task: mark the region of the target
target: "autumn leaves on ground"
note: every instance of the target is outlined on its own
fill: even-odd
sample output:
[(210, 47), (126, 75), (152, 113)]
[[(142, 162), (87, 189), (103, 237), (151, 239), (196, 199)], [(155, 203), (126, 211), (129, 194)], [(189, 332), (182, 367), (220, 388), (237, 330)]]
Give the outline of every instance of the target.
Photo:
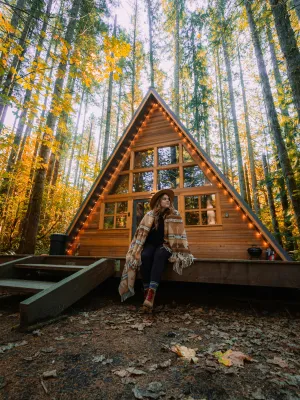
[(266, 289), (220, 288), (216, 286), (173, 284), (163, 284), (158, 295), (156, 310), (152, 316), (138, 313), (143, 293), (138, 294), (127, 303), (121, 304), (117, 294), (117, 282), (113, 280), (105, 283), (67, 311), (61, 319), (54, 323), (23, 333), (13, 328), (18, 324), (18, 302), (20, 298), (0, 297), (1, 310), (0, 377), (0, 397), (9, 400), (62, 399), (110, 400), (152, 399), (187, 400), (197, 399), (216, 400), (230, 399), (285, 400), (295, 400), (300, 398), (299, 353), (300, 331), (299, 296), (296, 292), (284, 292)]

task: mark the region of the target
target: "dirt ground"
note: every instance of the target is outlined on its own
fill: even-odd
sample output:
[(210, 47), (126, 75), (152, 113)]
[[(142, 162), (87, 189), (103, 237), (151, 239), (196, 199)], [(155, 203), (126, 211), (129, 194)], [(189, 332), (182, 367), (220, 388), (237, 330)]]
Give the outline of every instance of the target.
[[(62, 319), (30, 332), (20, 332), (16, 327), (18, 323), (18, 304), (25, 297), (0, 295), (0, 399), (26, 400), (45, 399), (90, 399), (107, 400), (152, 399), (221, 400), (225, 399), (290, 400), (300, 399), (300, 291), (211, 285), (169, 283), (163, 283), (159, 290), (154, 315), (144, 315), (139, 312), (143, 294), (139, 291), (135, 297), (121, 305), (117, 292), (118, 280), (111, 279), (86, 296), (64, 313)], [(228, 350), (247, 356), (252, 360), (243, 360), (230, 366), (223, 365), (221, 355)], [(196, 350), (192, 361), (187, 360), (172, 351), (178, 345)]]

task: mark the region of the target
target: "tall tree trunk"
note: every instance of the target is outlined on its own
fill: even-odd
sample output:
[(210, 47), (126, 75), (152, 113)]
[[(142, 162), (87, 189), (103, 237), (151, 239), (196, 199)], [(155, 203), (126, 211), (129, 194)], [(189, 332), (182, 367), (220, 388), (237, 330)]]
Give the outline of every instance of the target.
[(243, 199), (246, 201), (246, 194), (245, 179), (243, 167), (243, 163), (242, 154), (239, 136), (238, 126), (237, 121), (235, 100), (233, 86), (231, 66), (230, 60), (229, 58), (227, 44), (223, 37), (222, 42), (223, 50), (226, 67), (229, 90), (231, 109), (232, 119), (234, 130), (235, 142), (238, 170), (240, 193)]
[(224, 148), (224, 157), (225, 167), (224, 172), (226, 177), (228, 177), (229, 176), (228, 171), (228, 157), (227, 140), (226, 135), (225, 118), (224, 109), (223, 90), (221, 76), (220, 70), (220, 66), (219, 47), (217, 50), (217, 70), (218, 70), (217, 74), (219, 87), (220, 101), (221, 124), (222, 128), (222, 132)]
[[(115, 145), (118, 141), (119, 137), (119, 129), (121, 112), (121, 108), (122, 90), (122, 85), (123, 81), (122, 76), (119, 81), (119, 90), (118, 94), (117, 111), (117, 115), (116, 128), (115, 141)], [(103, 103), (104, 105), (104, 100)]]
[(71, 169), (73, 161), (75, 150), (75, 148), (77, 144), (78, 133), (79, 123), (81, 115), (83, 101), (84, 99), (85, 91), (86, 90), (82, 89), (82, 93), (80, 103), (75, 129), (74, 140), (73, 138), (71, 153), (66, 176), (66, 184), (68, 187), (71, 171)]
[(269, 81), (258, 35), (250, 3), (246, 0), (245, 5), (246, 9), (253, 42), (255, 50), (260, 78), (263, 89), (264, 97), (272, 132), (278, 153), (279, 160), (292, 204), (295, 215), (296, 223), (300, 233), (300, 197), (294, 174), (283, 138), (282, 139), (281, 131), (276, 111)]
[(193, 24), (192, 26), (191, 38), (192, 54), (193, 70), (194, 86), (193, 90), (194, 94), (193, 95), (195, 104), (194, 109), (194, 118), (195, 122), (194, 125), (198, 142), (200, 142), (200, 126), (199, 121), (200, 123), (199, 109), (198, 88), (198, 81), (199, 83), (198, 72), (196, 66), (196, 59), (195, 38), (195, 32)]
[[(52, 100), (52, 104), (46, 120), (46, 128), (43, 135), (43, 142), (40, 149), (39, 156), (42, 162), (36, 173), (30, 200), (31, 207), (28, 208), (28, 224), (27, 231), (22, 233), (22, 237), (18, 251), (20, 253), (34, 253), (36, 242), (36, 238), (38, 230), (43, 195), (45, 183), (46, 171), (46, 166), (48, 162), (50, 152), (50, 148), (46, 141), (52, 141), (51, 134), (48, 133), (54, 131), (57, 120), (57, 116), (51, 111), (54, 107), (56, 101), (61, 98), (63, 86), (67, 70), (67, 62), (70, 55), (70, 50), (68, 55), (64, 56), (64, 60), (61, 60), (58, 69), (59, 72), (55, 82)], [(64, 40), (68, 43), (72, 45), (74, 36), (80, 4), (80, 0), (74, 0), (70, 12), (70, 17)]]
[(135, 0), (134, 17), (134, 28), (133, 35), (132, 56), (132, 71), (131, 92), (131, 114), (133, 117), (135, 105), (135, 98), (136, 70), (136, 47), (137, 27), (137, 19), (138, 5), (137, 0)]
[(294, 7), (298, 17), (298, 18), (300, 22), (300, 0), (292, 0), (293, 2)]
[(174, 0), (175, 6), (175, 27), (174, 36), (175, 52), (174, 75), (174, 105), (175, 113), (177, 117), (180, 117), (180, 112), (179, 91), (179, 84), (180, 62), (180, 47), (179, 43), (180, 39), (180, 20), (179, 1), (181, 0)]
[(270, 176), (267, 163), (266, 156), (263, 154), (262, 158), (264, 171), (265, 180), (267, 189), (268, 197), (268, 201), (271, 218), (273, 230), (274, 233), (278, 242), (282, 245), (282, 242), (279, 227), (275, 206), (274, 199), (272, 191), (272, 187), (273, 185)]
[(269, 24), (266, 24), (267, 35), (272, 64), (276, 84), (277, 94), (278, 100), (281, 112), (284, 118), (284, 132), (288, 147), (292, 146), (295, 149), (297, 149), (297, 144), (296, 146), (295, 139), (293, 129), (285, 97), (285, 93), (283, 84), (278, 64), (274, 42), (272, 32)]
[[(91, 140), (92, 136), (94, 121), (92, 118), (91, 121), (89, 132), (88, 141), (87, 147), (86, 154), (89, 155), (90, 151)], [(82, 203), (83, 199), (84, 192), (85, 186), (85, 177), (83, 176), (82, 182), (81, 193), (80, 200), (80, 204)]]
[[(102, 131), (104, 120), (105, 104), (104, 97), (104, 93), (103, 95), (102, 108), (100, 120), (99, 131), (99, 138), (97, 148), (96, 161), (96, 165), (97, 171), (100, 171), (100, 160), (101, 148), (101, 144), (103, 141), (102, 135)], [(105, 94), (105, 91), (104, 92)]]
[(87, 92), (85, 102), (85, 108), (83, 122), (81, 133), (79, 146), (78, 151), (76, 167), (74, 181), (74, 187), (75, 185), (78, 189), (79, 187), (80, 173), (79, 169), (80, 165), (80, 158), (82, 154), (83, 150), (83, 144), (84, 132), (86, 123), (87, 111), (88, 105), (88, 101), (89, 97)]
[(151, 6), (151, 0), (147, 0), (148, 23), (149, 31), (149, 52), (150, 72), (150, 81), (151, 87), (154, 87), (155, 86), (154, 81), (154, 66), (153, 47), (153, 26), (152, 28), (153, 22), (153, 12)]
[[(244, 111), (245, 124), (246, 128), (246, 135), (247, 139), (248, 153), (250, 169), (251, 181), (253, 197), (253, 201), (255, 213), (258, 215), (260, 214), (260, 208), (257, 190), (257, 182), (255, 166), (254, 157), (254, 153), (252, 143), (251, 133), (250, 129), (249, 116), (248, 107), (244, 82), (243, 72), (240, 55), (240, 51), (238, 46), (238, 55), (240, 74), (240, 78), (242, 91)], [(249, 198), (250, 200), (250, 195)]]
[(246, 187), (247, 197), (247, 202), (249, 205), (251, 209), (252, 207), (251, 194), (249, 181), (248, 170), (246, 164), (244, 164), (245, 178)]
[(288, 77), (292, 91), (293, 101), (298, 114), (298, 123), (300, 123), (300, 53), (292, 26), (289, 17), (286, 2), (279, 0), (269, 0), (275, 22), (276, 29), (279, 40), (280, 46), (286, 62), (287, 71)]
[(216, 87), (217, 104), (218, 122), (219, 133), (220, 145), (221, 155), (222, 167), (222, 171), (224, 175), (225, 173), (225, 166), (224, 151), (224, 147), (222, 129), (221, 119), (220, 100), (218, 82), (218, 76), (217, 65), (215, 65), (215, 69)]
[[(282, 210), (283, 218), (283, 222), (284, 226), (283, 235), (285, 239), (285, 246), (284, 246), (287, 251), (291, 251), (297, 248), (297, 243), (294, 239), (293, 234), (293, 228), (291, 219), (289, 214), (289, 206), (287, 194), (286, 190), (286, 186), (284, 182), (284, 180), (282, 176), (280, 176), (277, 180), (279, 188), (281, 206)], [(280, 165), (278, 161), (277, 169), (280, 170)]]
[[(102, 164), (102, 168), (103, 168), (108, 158), (109, 136), (110, 138), (111, 117), (112, 101), (113, 81), (113, 73), (111, 72), (109, 76), (108, 94), (107, 105), (106, 125), (105, 130), (104, 142), (103, 149)], [(116, 36), (116, 27), (117, 19), (115, 15), (114, 25), (113, 36)]]

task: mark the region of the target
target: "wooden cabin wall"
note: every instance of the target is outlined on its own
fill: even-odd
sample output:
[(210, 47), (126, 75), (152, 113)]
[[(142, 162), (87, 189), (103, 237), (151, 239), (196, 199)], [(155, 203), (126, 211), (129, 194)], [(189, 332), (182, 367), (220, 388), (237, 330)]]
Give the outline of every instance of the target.
[[(248, 228), (248, 222), (242, 218), (243, 214), (241, 210), (236, 210), (236, 205), (229, 202), (229, 196), (225, 196), (222, 190), (219, 190), (222, 224), (219, 231), (217, 227), (212, 226), (201, 228), (187, 227), (186, 230), (188, 239), (192, 254), (197, 258), (236, 259), (249, 259), (247, 249), (253, 244), (265, 249), (264, 240), (257, 236), (257, 231), (253, 228)], [(226, 213), (229, 217), (224, 217)]]
[[(187, 235), (191, 251), (195, 258), (232, 259), (249, 259), (247, 249), (253, 244), (265, 249), (267, 247), (262, 237), (257, 236), (257, 231), (248, 227), (249, 221), (242, 219), (243, 214), (241, 210), (237, 210), (235, 202), (230, 202), (230, 197), (212, 181), (213, 186), (194, 188), (184, 188), (173, 190), (178, 197), (178, 209), (184, 217), (184, 195), (194, 194), (209, 190), (213, 193), (218, 193), (218, 202), (220, 221), (220, 225), (214, 225), (198, 227), (186, 227)], [(118, 257), (125, 256), (131, 240), (131, 229), (111, 229), (103, 230), (99, 229), (100, 217), (100, 201), (98, 206), (91, 216), (88, 224), (80, 237), (80, 243), (79, 256), (114, 256)], [(186, 139), (182, 139), (159, 109), (155, 110), (152, 114), (141, 134), (136, 141), (133, 151), (159, 145), (163, 145), (177, 142), (186, 143)], [(148, 197), (148, 194), (127, 193), (129, 195), (122, 195), (106, 196), (105, 200), (111, 199), (111, 201), (122, 200), (128, 200), (130, 216), (129, 222), (132, 226), (132, 199)], [(194, 159), (202, 169), (200, 158), (196, 154)]]

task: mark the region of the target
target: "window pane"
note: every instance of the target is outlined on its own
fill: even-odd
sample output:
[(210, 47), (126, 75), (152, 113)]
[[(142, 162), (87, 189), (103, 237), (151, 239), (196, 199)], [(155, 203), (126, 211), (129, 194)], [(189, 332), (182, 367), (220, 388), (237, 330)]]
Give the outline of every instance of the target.
[(198, 225), (200, 224), (199, 217), (199, 212), (187, 212), (186, 211), (185, 216), (186, 225)]
[(183, 146), (183, 161), (184, 163), (188, 162), (192, 162), (194, 161), (193, 159), (185, 148)]
[(212, 208), (216, 207), (215, 193), (210, 195), (202, 195), (201, 198), (201, 207), (202, 209), (207, 208)]
[(105, 203), (105, 212), (103, 213), (108, 214), (114, 214), (115, 207), (115, 203)]
[(136, 227), (138, 227), (142, 219), (147, 212), (150, 211), (150, 202), (148, 201), (141, 201), (136, 204)]
[(199, 207), (199, 197), (197, 196), (186, 196), (185, 199), (185, 209), (198, 209)]
[(108, 229), (113, 228), (114, 222), (114, 217), (112, 216), (108, 216), (110, 217), (104, 217), (104, 229)]
[(184, 187), (194, 187), (203, 186), (205, 183), (205, 176), (202, 170), (197, 166), (194, 166), (190, 167), (185, 167), (184, 170)]
[(158, 184), (158, 190), (169, 188), (175, 188), (179, 186), (179, 170), (177, 167), (176, 169), (160, 170), (158, 172), (158, 181), (157, 186)]
[(208, 225), (208, 219), (207, 212), (202, 212), (201, 215), (201, 224), (204, 225)]
[(135, 152), (134, 167), (135, 168), (140, 168), (153, 167), (154, 163), (154, 149), (149, 149), (149, 150), (137, 152)]
[(117, 194), (128, 193), (129, 179), (129, 175), (120, 175), (117, 179), (117, 180), (113, 188), (110, 192), (110, 194)]
[(117, 204), (117, 208), (116, 213), (118, 214), (127, 213), (127, 203), (126, 201), (124, 202), (118, 202)]
[(152, 172), (135, 173), (133, 176), (133, 191), (136, 192), (143, 192), (152, 191), (153, 189), (153, 172), (151, 171)]
[(117, 216), (116, 219), (116, 228), (126, 228), (127, 218), (127, 216)]
[(124, 167), (123, 166), (123, 171), (126, 171), (130, 169), (130, 156), (129, 158)]
[(158, 165), (162, 165), (177, 164), (179, 161), (179, 147), (178, 145), (176, 146), (172, 146), (159, 148), (158, 151)]

